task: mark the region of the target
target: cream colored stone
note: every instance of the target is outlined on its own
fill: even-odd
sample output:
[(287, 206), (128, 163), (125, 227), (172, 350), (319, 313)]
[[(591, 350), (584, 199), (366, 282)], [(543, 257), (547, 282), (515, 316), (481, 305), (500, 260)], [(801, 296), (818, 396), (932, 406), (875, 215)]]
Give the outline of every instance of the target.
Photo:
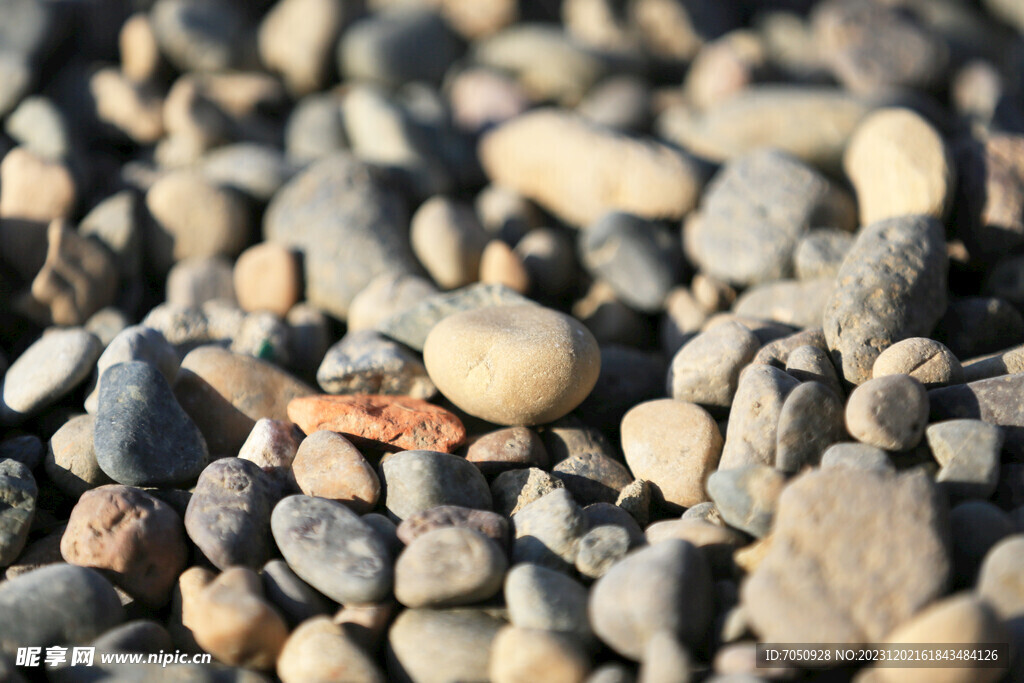
[(346, 635), (342, 627), (333, 623), (329, 617), (315, 617), (305, 621), (294, 630), (285, 643), (277, 662), (277, 673), (283, 683), (334, 683), (341, 680), (350, 683), (384, 683), (386, 678), (369, 656)]
[(76, 200), (76, 189), (74, 180), (68, 167), (60, 161), (50, 161), (23, 147), (16, 147), (6, 154), (0, 164), (0, 218), (12, 218), (48, 222), (55, 219), (67, 217), (73, 212)]

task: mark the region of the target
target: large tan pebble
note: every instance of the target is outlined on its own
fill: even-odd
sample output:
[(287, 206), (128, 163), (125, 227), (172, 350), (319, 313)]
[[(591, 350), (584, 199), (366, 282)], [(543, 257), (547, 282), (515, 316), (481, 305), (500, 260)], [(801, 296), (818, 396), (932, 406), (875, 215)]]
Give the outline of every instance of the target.
[(493, 643), (489, 668), (492, 683), (583, 683), (590, 668), (589, 658), (579, 644), (565, 635), (556, 632), (508, 626), (499, 631)]
[(581, 403), (595, 386), (600, 369), (600, 354), (596, 340), (586, 328), (573, 318), (540, 306), (524, 304), (480, 309), (451, 315), (436, 325), (428, 335), (424, 348), (424, 359), (429, 375), (441, 392), (457, 406), (471, 415), (502, 425), (531, 425), (551, 422), (568, 413)]
[(235, 567), (224, 572), (206, 586), (196, 598), (190, 625), (197, 643), (218, 660), (228, 665), (267, 670), (272, 669), (288, 635), (288, 629), (281, 615), (263, 598), (260, 579), (251, 569)]
[(906, 374), (916, 379), (930, 389), (951, 384), (959, 384), (964, 382), (963, 370), (959, 361), (945, 345), (937, 341), (922, 337), (912, 337), (898, 342), (884, 350), (875, 360), (872, 370), (873, 378), (897, 374)]
[(332, 622), (330, 618), (324, 616), (307, 619), (293, 631), (284, 645), (277, 662), (277, 673), (283, 683), (334, 683), (341, 680), (350, 683), (383, 683), (385, 678), (372, 659), (345, 634), (343, 627)]
[(258, 34), (258, 48), (261, 59), (270, 70), (281, 73), (289, 90), (297, 96), (325, 88), (331, 72), (331, 62), (340, 31), (346, 20), (350, 19), (352, 5), (331, 0), (285, 0), (275, 3), (261, 23)]
[(483, 137), (479, 148), (482, 165), (492, 181), (510, 187), (529, 199), (533, 199), (569, 223), (581, 226), (589, 225), (607, 213), (617, 210), (635, 214), (645, 218), (680, 218), (694, 206), (700, 189), (701, 179), (694, 165), (680, 153), (662, 144), (633, 139), (587, 123), (582, 118), (557, 110), (547, 109), (520, 115)]
[(621, 424), (622, 447), (628, 465), (635, 476), (651, 483), (656, 498), (675, 507), (690, 507), (709, 499), (705, 490), (707, 479), (716, 468), (722, 451), (723, 439), (717, 424), (708, 412), (696, 404), (670, 399), (661, 399), (639, 404), (626, 413)]
[(236, 262), (233, 274), (235, 292), (240, 306), (247, 311), (269, 311), (283, 318), (300, 299), (302, 278), (298, 260), (294, 253), (280, 244), (266, 242), (249, 247), (241, 254)]
[(353, 444), (341, 434), (331, 431), (317, 431), (305, 438), (298, 447), (292, 466), (292, 471), (299, 488), (304, 494), (339, 501), (359, 514), (371, 511), (379, 498), (381, 490), (380, 481), (373, 467)]
[(844, 168), (855, 188), (858, 200), (861, 225), (867, 225), (886, 218), (915, 214), (941, 218), (950, 200), (955, 180), (955, 173), (941, 135), (921, 116), (907, 109), (882, 109), (867, 117), (854, 132), (844, 156)]

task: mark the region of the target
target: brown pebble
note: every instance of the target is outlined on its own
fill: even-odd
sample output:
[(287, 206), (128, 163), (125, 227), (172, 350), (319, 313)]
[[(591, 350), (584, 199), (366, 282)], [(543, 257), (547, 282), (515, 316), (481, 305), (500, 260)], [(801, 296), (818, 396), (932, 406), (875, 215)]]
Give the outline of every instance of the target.
[(508, 545), (509, 527), (505, 517), (494, 512), (451, 505), (443, 505), (410, 515), (401, 522), (397, 529), (398, 538), (407, 545), (420, 536), (435, 529), (447, 527), (456, 527), (472, 529), (495, 541), (502, 549)]
[(282, 318), (301, 299), (301, 274), (297, 258), (290, 250), (277, 243), (265, 242), (250, 247), (239, 255), (234, 268), (234, 286), (239, 305), (245, 311), (270, 311)]
[(490, 241), (484, 249), (480, 259), (479, 282), (501, 284), (521, 294), (527, 294), (530, 289), (530, 282), (529, 273), (526, 268), (521, 257), (510, 247), (504, 241), (495, 239)]
[(317, 431), (307, 436), (300, 444), (291, 467), (297, 484), (304, 494), (338, 501), (360, 514), (371, 511), (378, 501), (381, 491), (380, 481), (373, 467), (352, 443), (342, 435), (331, 431)]
[(479, 467), (482, 473), (489, 478), (508, 470), (527, 467), (537, 467), (545, 470), (548, 465), (548, 455), (540, 438), (532, 429), (525, 427), (510, 427), (491, 432), (473, 440), (466, 450), (466, 459)]

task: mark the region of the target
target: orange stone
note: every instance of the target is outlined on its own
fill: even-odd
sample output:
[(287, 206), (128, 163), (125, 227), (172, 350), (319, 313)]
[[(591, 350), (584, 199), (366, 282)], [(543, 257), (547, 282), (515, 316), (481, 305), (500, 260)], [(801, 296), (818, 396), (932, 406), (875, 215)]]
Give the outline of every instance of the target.
[(290, 401), (287, 408), (288, 417), (308, 435), (323, 430), (338, 432), (350, 439), (390, 450), (428, 450), (449, 453), (465, 441), (466, 431), (458, 416), (440, 407), (422, 400), (401, 396), (369, 395), (321, 395), (296, 398)]

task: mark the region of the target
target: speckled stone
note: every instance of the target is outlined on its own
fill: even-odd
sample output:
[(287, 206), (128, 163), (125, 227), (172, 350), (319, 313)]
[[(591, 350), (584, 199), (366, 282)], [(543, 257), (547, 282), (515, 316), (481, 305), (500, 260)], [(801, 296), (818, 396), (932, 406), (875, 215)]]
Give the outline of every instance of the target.
[(484, 477), (476, 467), (459, 456), (427, 450), (410, 450), (393, 454), (383, 460), (381, 466), (386, 493), (385, 506), (390, 516), (399, 520), (440, 505), (452, 505), (487, 510), (491, 508), (492, 502), (490, 490)]
[(897, 374), (884, 376), (870, 380), (859, 386), (851, 393), (846, 406), (846, 425), (851, 435), (862, 443), (893, 451), (908, 450), (921, 441), (928, 421), (928, 393), (922, 384), (908, 375)]
[(369, 394), (402, 395), (425, 400), (432, 398), (436, 393), (436, 388), (417, 354), (371, 330), (359, 330), (347, 334), (328, 350), (317, 372), (317, 382), (326, 392), (334, 394)]
[(602, 577), (616, 563), (626, 556), (632, 546), (632, 540), (628, 531), (620, 525), (607, 524), (599, 526), (592, 527), (579, 541), (575, 564), (576, 569), (581, 575), (591, 579), (596, 579)]
[(964, 377), (960, 362), (945, 345), (928, 338), (914, 337), (900, 341), (885, 349), (876, 359), (872, 368), (872, 377), (876, 378), (888, 375), (906, 374), (921, 382), (928, 390), (942, 386), (963, 383)]
[[(943, 227), (937, 220), (919, 216), (904, 216), (872, 223), (861, 229), (838, 274), (836, 288), (826, 308), (823, 320), (824, 334), (836, 365), (846, 381), (859, 385), (870, 378), (872, 365), (881, 352), (896, 341), (915, 336), (927, 336), (941, 317), (946, 307), (947, 260)], [(874, 303), (866, 308), (863, 301), (879, 290), (886, 296), (870, 300)]]
[(574, 564), (579, 539), (587, 532), (586, 516), (566, 489), (557, 489), (524, 506), (512, 516), (514, 535), (511, 557), (513, 563), (532, 562), (562, 571), (569, 571)]
[(511, 516), (526, 506), (557, 489), (564, 489), (565, 485), (561, 480), (538, 468), (529, 468), (512, 470), (499, 474), (491, 484), (492, 497), (495, 510), (504, 516)]
[(498, 424), (529, 425), (554, 421), (579, 405), (595, 385), (600, 369), (600, 355), (596, 341), (586, 328), (569, 316), (535, 305), (486, 308), (447, 316), (432, 329), (424, 346), (424, 358), (428, 373), (443, 394), (467, 413)]
[(340, 603), (366, 603), (380, 600), (391, 590), (393, 574), (391, 555), (381, 537), (355, 514), (339, 503), (322, 499), (297, 495), (285, 498), (275, 506), (270, 520), (273, 537), (290, 568), (301, 578), (325, 595)]
[(37, 484), (28, 467), (21, 463), (10, 459), (0, 460), (0, 567), (6, 567), (14, 562), (25, 547), (37, 506), (39, 494)]
[(824, 384), (811, 381), (801, 384), (792, 390), (786, 398), (779, 415), (775, 462), (775, 467), (784, 472), (794, 473), (806, 466), (817, 466), (824, 451), (833, 444), (839, 442), (845, 435), (843, 401)]
[(479, 532), (468, 528), (444, 527), (429, 531), (415, 538), (400, 555), (395, 565), (395, 597), (402, 604), (410, 608), (456, 606), (476, 603), (491, 597), (501, 589), (508, 562), (499, 546)]
[(747, 367), (741, 374), (739, 384), (730, 413), (719, 469), (729, 469), (748, 464), (775, 465), (779, 418), (787, 396), (800, 382), (774, 366), (755, 364)]
[(224, 458), (214, 462), (205, 468), (199, 478), (184, 517), (185, 527), (190, 539), (215, 566), (223, 570), (233, 566), (245, 566), (258, 570), (271, 556), (270, 513), (282, 493), (273, 480), (256, 465), (240, 458)]

